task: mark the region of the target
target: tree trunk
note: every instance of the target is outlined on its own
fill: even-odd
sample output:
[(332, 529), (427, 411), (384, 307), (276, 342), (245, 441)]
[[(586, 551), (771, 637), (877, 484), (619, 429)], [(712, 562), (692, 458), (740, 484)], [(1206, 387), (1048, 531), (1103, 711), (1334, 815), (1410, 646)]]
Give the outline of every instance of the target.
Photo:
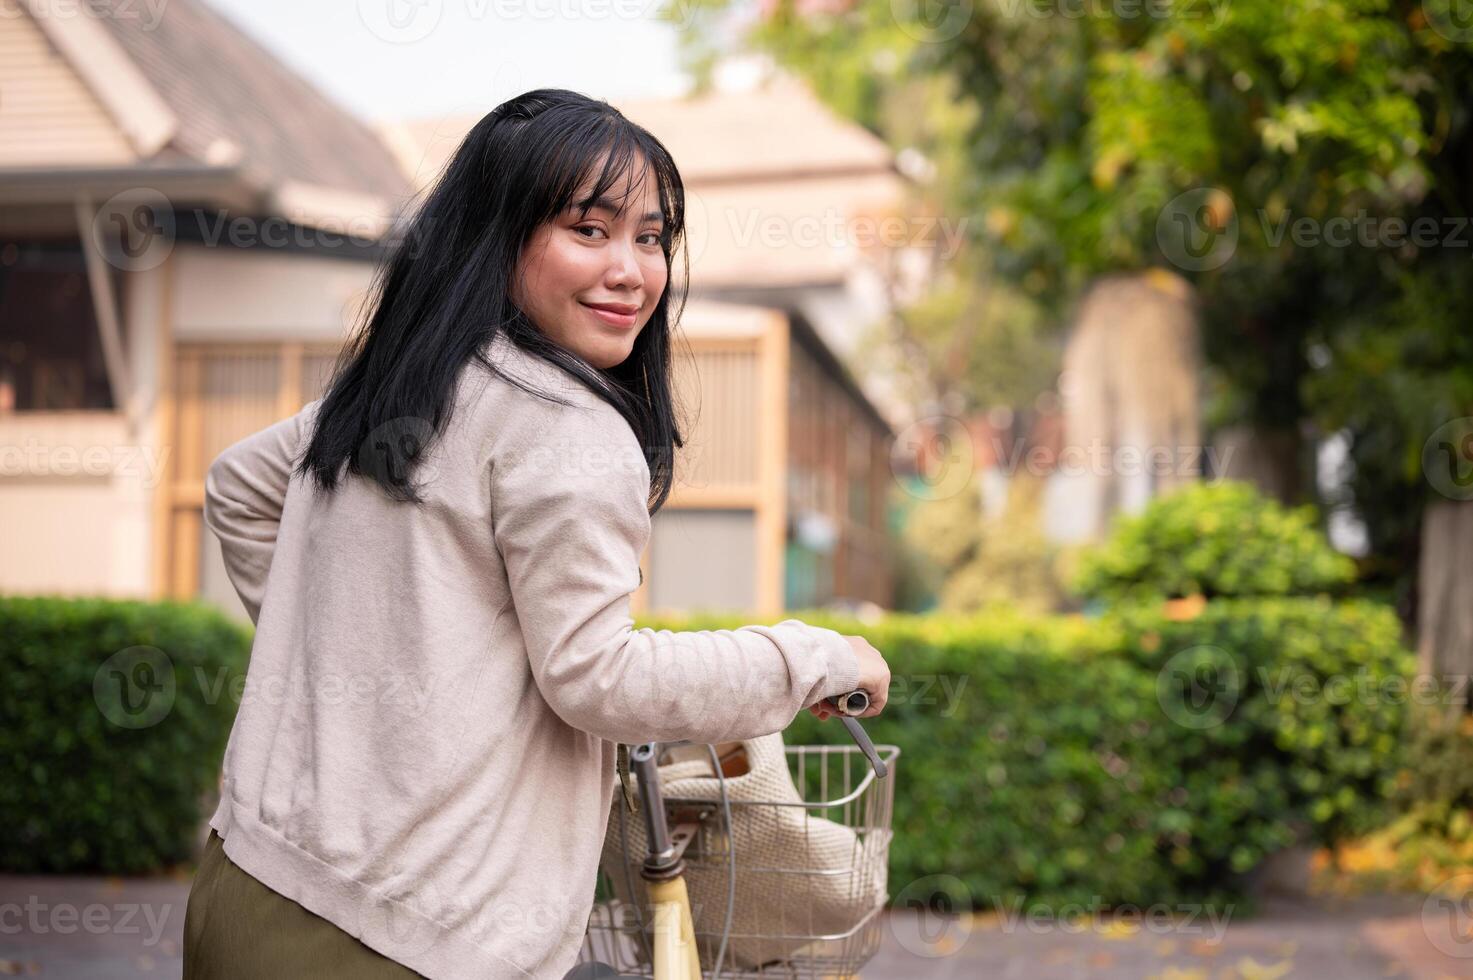
[(1448, 716), (1455, 717), (1469, 711), (1469, 685), (1473, 672), (1473, 598), (1473, 501), (1440, 500), (1429, 505), (1424, 512), (1418, 586), (1418, 673), (1435, 677), (1449, 689), (1453, 702), (1447, 706)]
[(1251, 483), (1263, 494), (1291, 506), (1302, 503), (1304, 460), (1304, 444), (1297, 431), (1290, 429), (1271, 430), (1238, 426), (1221, 430), (1216, 436), (1213, 447), (1215, 460), (1223, 469), (1214, 476)]
[(1159, 268), (1141, 272), (1106, 276), (1095, 281), (1081, 300), (1063, 358), (1064, 444), (1060, 452), (1060, 477), (1067, 480), (1063, 493), (1079, 524), (1069, 537), (1096, 541), (1106, 534), (1117, 512), (1136, 513), (1153, 499), (1197, 481), (1201, 462), (1199, 312), (1195, 293), (1187, 280)]

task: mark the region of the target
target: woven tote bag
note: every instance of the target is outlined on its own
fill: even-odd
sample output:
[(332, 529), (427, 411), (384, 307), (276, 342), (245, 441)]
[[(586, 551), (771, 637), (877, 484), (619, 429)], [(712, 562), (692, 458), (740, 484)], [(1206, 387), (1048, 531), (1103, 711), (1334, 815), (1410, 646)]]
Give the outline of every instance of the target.
[[(705, 842), (706, 856), (699, 862), (687, 862), (685, 875), (696, 932), (718, 938), (699, 942), (703, 969), (712, 969), (728, 906), (727, 847), (735, 848), (735, 891), (731, 930), (724, 967), (753, 968), (785, 960), (819, 936), (848, 934), (886, 898), (887, 874), (885, 834), (863, 834), (830, 818), (825, 807), (771, 805), (803, 802), (788, 766), (781, 732), (741, 741), (735, 755), (745, 754), (745, 772), (725, 776), (726, 795), (732, 803), (730, 837), (720, 810), (721, 789), (705, 746), (696, 747), (705, 757), (671, 761), (659, 767), (663, 795), (668, 801), (690, 800), (716, 803), (716, 810), (697, 842)], [(616, 787), (601, 860), (616, 899), (625, 905), (637, 904), (649, 935), (652, 917), (647, 888), (637, 869), (648, 851), (643, 813), (629, 813), (620, 790)], [(645, 945), (636, 940), (636, 960), (645, 965)], [(621, 844), (620, 809), (629, 847), (627, 856)]]

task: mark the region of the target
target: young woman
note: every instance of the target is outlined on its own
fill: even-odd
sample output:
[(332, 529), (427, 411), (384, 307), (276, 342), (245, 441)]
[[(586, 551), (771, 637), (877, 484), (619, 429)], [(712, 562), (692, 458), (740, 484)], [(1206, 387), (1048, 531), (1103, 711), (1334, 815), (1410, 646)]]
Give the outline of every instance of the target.
[(684, 231), (683, 183), (665, 147), (608, 105), (564, 90), (535, 90), (500, 105), (470, 131), (377, 278), (371, 316), (345, 352), (325, 398), (225, 450), (207, 473), (205, 520), (220, 539), (227, 570), (257, 628), (245, 688), (224, 759), (221, 799), (185, 915), (185, 978), (324, 977), (562, 977), (573, 967), (587, 922), (615, 780), (615, 745), (653, 740), (719, 742), (783, 730), (804, 707), (826, 718), (825, 698), (860, 687), (871, 693), (871, 716), (884, 708), (890, 674), (881, 655), (862, 639), (793, 621), (726, 631), (635, 631), (628, 609), (654, 513), (668, 496), (679, 433), (671, 398), (670, 351), (680, 305), (667, 286)]

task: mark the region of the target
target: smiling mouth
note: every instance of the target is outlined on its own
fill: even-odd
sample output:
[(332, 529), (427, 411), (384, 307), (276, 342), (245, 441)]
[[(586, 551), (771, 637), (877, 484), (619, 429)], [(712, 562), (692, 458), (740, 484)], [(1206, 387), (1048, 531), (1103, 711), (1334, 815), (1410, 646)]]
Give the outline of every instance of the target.
[(629, 327), (634, 325), (637, 319), (639, 307), (620, 304), (595, 304), (581, 303), (597, 317), (610, 325), (620, 327)]

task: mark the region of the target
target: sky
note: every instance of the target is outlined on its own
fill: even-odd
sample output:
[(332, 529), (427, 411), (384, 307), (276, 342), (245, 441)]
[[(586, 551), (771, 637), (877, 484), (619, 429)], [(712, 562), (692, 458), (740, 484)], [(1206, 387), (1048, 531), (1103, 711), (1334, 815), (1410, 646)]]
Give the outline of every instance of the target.
[(688, 85), (677, 59), (677, 29), (654, 19), (653, 10), (661, 0), (205, 0), (337, 102), (367, 121), (487, 111), (513, 94), (543, 86), (569, 88), (601, 99), (680, 95)]

